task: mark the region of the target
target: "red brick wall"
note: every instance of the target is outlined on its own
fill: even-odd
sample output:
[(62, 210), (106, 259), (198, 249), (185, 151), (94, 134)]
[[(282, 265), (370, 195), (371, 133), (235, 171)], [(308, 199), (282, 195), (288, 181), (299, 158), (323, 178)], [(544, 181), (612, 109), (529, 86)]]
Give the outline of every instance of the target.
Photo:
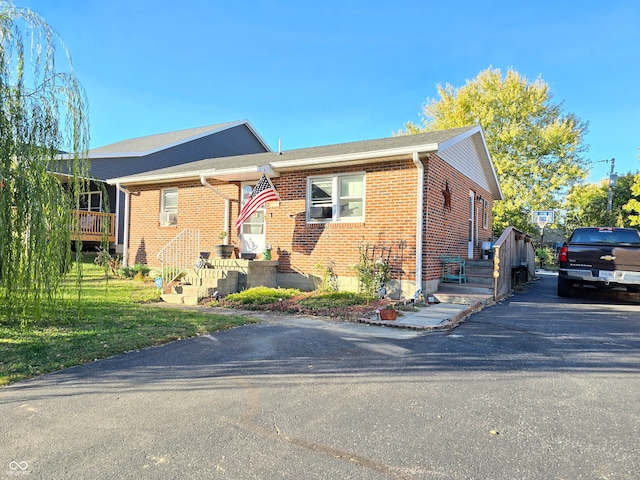
[[(158, 267), (156, 255), (166, 244), (185, 228), (198, 228), (201, 232), (201, 251), (213, 251), (213, 245), (221, 243), (217, 235), (224, 229), (224, 200), (198, 182), (184, 182), (161, 185), (153, 185), (131, 188), (129, 238), (129, 264), (142, 263)], [(178, 219), (176, 226), (160, 226), (159, 217), (162, 188), (178, 188)], [(213, 181), (209, 182), (224, 194), (233, 199), (239, 198), (239, 184), (232, 184)], [(230, 223), (233, 224), (238, 214), (238, 201), (232, 201)], [(235, 240), (235, 231), (231, 225), (229, 244)]]
[[(400, 261), (398, 245), (402, 239), (406, 242), (405, 256), (415, 249), (415, 203), (417, 183), (415, 166), (410, 162), (397, 162), (393, 164), (375, 164), (335, 170), (317, 170), (289, 173), (272, 180), (282, 202), (267, 204), (267, 240), (274, 248), (274, 258), (281, 261), (280, 273), (304, 272), (316, 275), (315, 265), (320, 263), (326, 267), (330, 261), (335, 262), (337, 276), (354, 276), (349, 266), (358, 262), (358, 246), (363, 242), (378, 246), (392, 247), (392, 263), (395, 273), (399, 275)], [(344, 173), (364, 172), (366, 193), (365, 206), (365, 222), (341, 223), (305, 224), (307, 176)], [(404, 262), (405, 271), (408, 265)]]
[[(489, 220), (486, 230), (482, 226), (482, 206), (479, 201), (475, 201), (475, 220), (474, 235), (477, 233), (473, 257), (480, 258), (482, 241), (487, 241), (491, 239), (491, 214), (492, 198), (489, 192), (481, 188), (468, 178), (435, 155), (430, 155), (429, 159), (423, 162), (425, 166), (425, 232), (423, 262), (423, 280), (437, 279), (441, 273), (440, 255), (459, 255), (466, 258), (468, 251), (469, 209), (469, 192), (473, 191), (475, 196), (489, 201)], [(446, 188), (447, 182), (451, 198), (450, 208), (445, 208), (445, 197), (443, 192)]]
[[(273, 246), (272, 257), (280, 262), (279, 273), (320, 274), (314, 267), (319, 263), (326, 267), (333, 260), (339, 277), (354, 276), (349, 267), (358, 261), (358, 245), (362, 242), (378, 246), (392, 247), (391, 260), (394, 278), (398, 279), (402, 270), (402, 281), (415, 281), (415, 273), (417, 169), (411, 160), (389, 163), (375, 163), (332, 170), (322, 169), (283, 173), (272, 181), (282, 200), (266, 204), (266, 241)], [(218, 233), (224, 229), (224, 200), (198, 182), (185, 182), (136, 188), (132, 191), (130, 208), (129, 263), (144, 263), (157, 267), (156, 253), (184, 228), (199, 228), (201, 232), (201, 250), (209, 251), (219, 242)], [(468, 215), (469, 190), (489, 201), (491, 196), (434, 154), (424, 161), (425, 168), (425, 198), (423, 268), (423, 281), (437, 279), (440, 275), (440, 254), (467, 255)], [(349, 173), (365, 172), (365, 222), (343, 223), (305, 224), (307, 176)], [(161, 188), (178, 187), (178, 222), (176, 226), (159, 226)], [(230, 220), (231, 242), (238, 240), (233, 225), (238, 214), (239, 183), (209, 182), (232, 199)], [(482, 220), (479, 216), (479, 242), (490, 239), (491, 229), (482, 229)], [(445, 181), (452, 195), (450, 209), (444, 207)], [(399, 247), (402, 241), (405, 247), (402, 253)], [(477, 247), (476, 256), (481, 254)]]

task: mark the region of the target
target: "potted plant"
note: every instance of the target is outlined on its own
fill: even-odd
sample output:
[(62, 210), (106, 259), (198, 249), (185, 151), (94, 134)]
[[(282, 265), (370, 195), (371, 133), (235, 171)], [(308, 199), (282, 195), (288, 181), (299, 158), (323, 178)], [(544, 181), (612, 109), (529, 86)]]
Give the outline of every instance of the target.
[(380, 320), (389, 321), (393, 321), (397, 319), (397, 315), (398, 313), (396, 309), (394, 304), (390, 304), (379, 310), (379, 314)]
[[(231, 258), (235, 248), (233, 244), (229, 245), (229, 244), (220, 243), (222, 244), (214, 245), (214, 250), (216, 257), (227, 259)], [(221, 242), (224, 242), (227, 236), (227, 231), (222, 231), (217, 235)]]

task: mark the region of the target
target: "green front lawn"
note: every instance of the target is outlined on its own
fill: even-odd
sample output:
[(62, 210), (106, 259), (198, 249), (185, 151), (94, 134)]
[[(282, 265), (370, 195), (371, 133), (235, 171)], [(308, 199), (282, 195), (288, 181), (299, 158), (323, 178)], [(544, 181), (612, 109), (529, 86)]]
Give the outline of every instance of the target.
[(72, 300), (78, 296), (74, 278), (68, 281), (64, 298), (54, 305), (48, 305), (41, 320), (28, 320), (26, 326), (22, 328), (20, 319), (8, 317), (0, 305), (0, 386), (35, 376), (133, 350), (255, 322), (257, 320), (241, 315), (224, 315), (172, 308), (157, 304), (158, 292), (151, 280), (140, 281), (131, 279), (105, 278), (104, 270), (88, 262), (83, 268), (82, 291), (82, 305), (79, 310)]
[[(25, 326), (19, 318), (10, 318), (0, 304), (0, 386), (58, 370), (146, 347), (256, 322), (254, 318), (239, 314), (216, 314), (207, 309), (182, 309), (164, 305), (159, 300), (159, 293), (151, 279), (138, 280), (130, 278), (106, 277), (103, 269), (93, 263), (94, 256), (89, 256), (83, 267), (81, 308), (77, 302), (78, 293), (75, 277), (66, 282), (64, 296), (54, 304), (47, 305), (41, 320), (27, 319)], [(293, 314), (321, 315), (351, 320), (378, 308), (387, 302), (348, 292), (302, 292), (292, 289), (277, 289), (258, 287), (225, 297), (221, 305), (232, 308), (263, 310)]]

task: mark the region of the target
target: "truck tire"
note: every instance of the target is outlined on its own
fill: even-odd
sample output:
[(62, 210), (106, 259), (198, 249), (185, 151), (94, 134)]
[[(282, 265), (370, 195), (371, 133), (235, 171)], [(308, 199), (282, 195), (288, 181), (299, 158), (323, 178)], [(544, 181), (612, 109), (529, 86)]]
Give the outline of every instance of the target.
[(557, 290), (557, 295), (560, 297), (570, 297), (571, 295), (571, 285), (569, 281), (565, 279), (563, 279), (559, 277), (558, 279)]

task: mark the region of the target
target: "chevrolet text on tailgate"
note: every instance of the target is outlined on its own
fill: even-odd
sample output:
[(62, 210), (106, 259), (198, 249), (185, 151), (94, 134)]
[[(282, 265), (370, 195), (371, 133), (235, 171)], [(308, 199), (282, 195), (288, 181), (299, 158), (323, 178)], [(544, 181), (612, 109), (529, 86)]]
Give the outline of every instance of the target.
[(640, 232), (631, 228), (597, 227), (576, 228), (560, 249), (558, 257), (559, 268), (557, 296), (570, 297), (572, 287), (593, 286), (599, 288), (622, 288), (632, 292), (640, 292)]

